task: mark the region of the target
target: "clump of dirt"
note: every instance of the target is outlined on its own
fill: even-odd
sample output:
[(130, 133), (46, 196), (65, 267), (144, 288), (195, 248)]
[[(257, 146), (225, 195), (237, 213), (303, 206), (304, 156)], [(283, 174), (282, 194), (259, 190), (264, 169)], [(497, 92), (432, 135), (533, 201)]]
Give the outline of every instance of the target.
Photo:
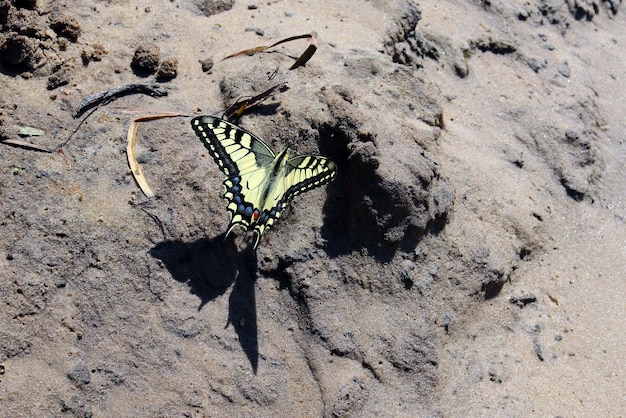
[(36, 6), (37, 0), (14, 0), (13, 2), (17, 8), (19, 8), (34, 9)]
[(202, 71), (206, 73), (211, 74), (213, 69), (214, 63), (212, 57), (209, 57), (203, 60), (198, 60), (201, 65), (201, 67)]
[(434, 44), (425, 38), (417, 28), (417, 24), (422, 19), (420, 7), (414, 4), (410, 4), (406, 12), (399, 21), (397, 30), (393, 33), (391, 33), (385, 43), (385, 50), (392, 58), (394, 62), (419, 68), (423, 67), (422, 60), (426, 57), (438, 60), (439, 54)]
[(63, 15), (57, 15), (51, 19), (50, 26), (58, 36), (66, 38), (72, 42), (76, 43), (82, 31), (81, 27), (75, 19), (71, 17)]
[(61, 14), (52, 14), (49, 18), (39, 12), (34, 1), (8, 2), (3, 0), (0, 4), (0, 71), (9, 74), (29, 77), (33, 75), (42, 76), (52, 75), (49, 81), (49, 88), (54, 88), (69, 82), (68, 66), (60, 64), (69, 61), (64, 55), (68, 48), (68, 42), (76, 43), (82, 31), (80, 24), (74, 18)]
[(161, 53), (159, 47), (151, 42), (138, 46), (131, 61), (131, 67), (134, 73), (139, 76), (144, 77), (154, 74), (159, 81), (168, 81), (176, 77), (178, 73), (178, 60), (174, 58), (161, 59)]
[(167, 81), (172, 79), (176, 77), (178, 73), (178, 60), (175, 58), (168, 58), (161, 63), (157, 71), (156, 76), (157, 80), (162, 81)]
[(159, 47), (151, 43), (148, 43), (138, 46), (131, 61), (131, 67), (136, 74), (142, 76), (147, 76), (155, 73), (158, 69), (161, 58), (160, 50)]
[(7, 29), (14, 32), (32, 37), (38, 36), (39, 37), (45, 37), (44, 29), (40, 23), (40, 16), (35, 10), (17, 9), (9, 7), (7, 17), (5, 25)]
[(0, 0), (0, 24), (2, 24), (6, 23), (7, 15), (8, 17), (8, 12), (11, 6), (10, 2), (7, 0)]
[(207, 16), (211, 16), (231, 9), (234, 6), (235, 2), (234, 0), (196, 0), (195, 3), (198, 8), (203, 13)]
[(37, 50), (36, 42), (27, 36), (21, 35), (15, 32), (11, 32), (6, 35), (3, 34), (0, 40), (0, 61), (10, 69), (16, 72), (32, 71), (42, 66), (41, 62), (46, 58)]
[(106, 49), (100, 44), (95, 44), (86, 47), (82, 52), (81, 57), (83, 65), (87, 66), (92, 61), (98, 62), (102, 60), (103, 55), (107, 53)]
[(57, 88), (61, 86), (69, 84), (71, 78), (71, 74), (73, 66), (69, 64), (64, 64), (55, 71), (48, 79), (47, 89), (52, 90)]

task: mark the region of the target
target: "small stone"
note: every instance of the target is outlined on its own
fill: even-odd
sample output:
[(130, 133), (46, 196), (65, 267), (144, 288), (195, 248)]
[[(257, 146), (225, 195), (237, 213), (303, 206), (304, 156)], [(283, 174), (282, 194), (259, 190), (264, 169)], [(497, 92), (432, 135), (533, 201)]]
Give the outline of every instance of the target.
[(211, 73), (214, 63), (212, 57), (208, 57), (208, 58), (204, 60), (200, 60), (199, 62), (201, 65), (202, 71), (205, 72)]
[(248, 27), (249, 28), (245, 28), (245, 32), (253, 32), (259, 36), (264, 36), (264, 31), (261, 29), (260, 28)]
[(543, 60), (535, 58), (528, 58), (527, 63), (533, 71), (537, 73), (541, 70), (547, 67), (547, 60)]
[(567, 61), (564, 61), (559, 65), (558, 70), (559, 74), (566, 78), (569, 78), (571, 74), (571, 71)]
[(523, 9), (518, 12), (518, 19), (523, 21), (527, 20), (530, 16), (528, 12), (529, 11), (527, 11)]

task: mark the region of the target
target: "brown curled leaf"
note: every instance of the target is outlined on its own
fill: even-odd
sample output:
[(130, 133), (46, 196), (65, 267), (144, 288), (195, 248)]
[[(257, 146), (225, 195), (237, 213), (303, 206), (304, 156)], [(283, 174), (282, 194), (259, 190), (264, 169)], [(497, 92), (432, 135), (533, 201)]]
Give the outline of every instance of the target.
[(249, 55), (249, 56), (253, 55), (258, 52), (261, 52), (271, 47), (269, 46), (260, 46), (254, 48), (243, 50), (225, 57), (221, 60), (224, 60), (235, 57), (243, 55)]
[(318, 47), (317, 36), (316, 38), (315, 33), (311, 33), (311, 40), (309, 46), (292, 66), (290, 70), (297, 68), (306, 64), (314, 54)]

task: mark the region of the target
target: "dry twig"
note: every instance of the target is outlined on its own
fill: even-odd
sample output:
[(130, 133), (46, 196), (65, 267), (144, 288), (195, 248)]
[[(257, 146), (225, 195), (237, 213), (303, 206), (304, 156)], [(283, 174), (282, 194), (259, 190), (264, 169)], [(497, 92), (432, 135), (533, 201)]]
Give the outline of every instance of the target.
[(132, 94), (144, 94), (156, 97), (166, 96), (168, 92), (162, 89), (160, 84), (156, 83), (152, 84), (130, 83), (111, 89), (99, 92), (89, 96), (81, 101), (74, 115), (75, 118), (80, 117), (83, 113), (92, 108), (102, 104), (106, 104), (112, 101), (116, 98)]

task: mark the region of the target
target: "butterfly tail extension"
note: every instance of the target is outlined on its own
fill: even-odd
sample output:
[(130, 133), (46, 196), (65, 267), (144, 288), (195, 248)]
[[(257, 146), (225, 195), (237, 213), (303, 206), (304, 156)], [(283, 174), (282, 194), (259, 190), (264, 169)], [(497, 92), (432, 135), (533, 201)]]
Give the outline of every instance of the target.
[(224, 235), (223, 242), (226, 242), (231, 232), (233, 231), (234, 225), (231, 225), (227, 230), (225, 234)]
[(253, 244), (252, 246), (252, 250), (256, 250), (260, 242), (261, 237), (262, 233), (255, 229), (253, 234), (254, 238)]

